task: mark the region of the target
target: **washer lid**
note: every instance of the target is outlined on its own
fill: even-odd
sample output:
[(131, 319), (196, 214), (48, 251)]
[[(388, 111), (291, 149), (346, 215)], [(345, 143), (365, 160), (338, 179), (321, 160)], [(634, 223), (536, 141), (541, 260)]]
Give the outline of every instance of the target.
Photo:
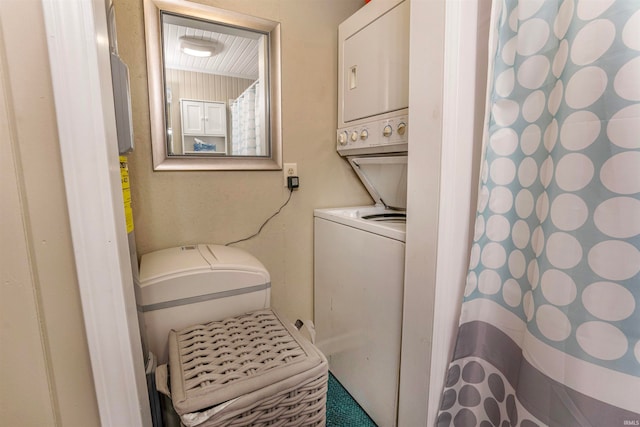
[(406, 210), (407, 198), (407, 155), (400, 156), (377, 156), (347, 157), (354, 170), (377, 205), (385, 206), (385, 208), (397, 210)]

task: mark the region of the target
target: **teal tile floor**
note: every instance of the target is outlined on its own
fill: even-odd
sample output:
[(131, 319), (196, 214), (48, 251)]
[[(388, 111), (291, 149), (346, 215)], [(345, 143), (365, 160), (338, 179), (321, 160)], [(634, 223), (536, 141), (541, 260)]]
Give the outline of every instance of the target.
[(326, 427), (378, 427), (344, 388), (335, 378), (330, 372), (329, 374), (327, 402)]

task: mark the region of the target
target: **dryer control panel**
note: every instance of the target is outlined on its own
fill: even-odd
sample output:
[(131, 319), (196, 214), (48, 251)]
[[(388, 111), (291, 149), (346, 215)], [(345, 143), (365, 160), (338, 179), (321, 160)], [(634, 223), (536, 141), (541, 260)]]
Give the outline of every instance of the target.
[(370, 121), (361, 121), (356, 125), (338, 129), (337, 132), (337, 151), (343, 156), (358, 154), (380, 153), (403, 152), (407, 152), (408, 133), (409, 129), (408, 124), (408, 116), (404, 114), (382, 119), (374, 119)]

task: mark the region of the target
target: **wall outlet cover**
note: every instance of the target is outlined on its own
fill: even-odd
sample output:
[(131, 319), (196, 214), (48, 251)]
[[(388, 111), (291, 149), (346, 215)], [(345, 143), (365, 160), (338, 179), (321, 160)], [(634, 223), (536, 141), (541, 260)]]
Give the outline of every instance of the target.
[(287, 187), (287, 177), (292, 176), (300, 176), (298, 175), (297, 164), (295, 163), (284, 163), (283, 168), (283, 177), (284, 187)]

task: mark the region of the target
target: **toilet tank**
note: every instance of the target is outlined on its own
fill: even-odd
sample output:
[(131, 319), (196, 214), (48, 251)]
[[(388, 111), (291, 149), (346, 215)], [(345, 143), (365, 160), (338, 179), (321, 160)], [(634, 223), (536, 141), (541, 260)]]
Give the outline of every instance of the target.
[(164, 249), (146, 254), (141, 257), (139, 290), (137, 288), (138, 310), (142, 311), (146, 327), (150, 351), (156, 355), (159, 363), (165, 363), (167, 359), (167, 337), (171, 329), (178, 330), (196, 324), (208, 322), (242, 314), (251, 311), (270, 307), (270, 276), (263, 264), (252, 255), (240, 249), (226, 246), (205, 244)]

